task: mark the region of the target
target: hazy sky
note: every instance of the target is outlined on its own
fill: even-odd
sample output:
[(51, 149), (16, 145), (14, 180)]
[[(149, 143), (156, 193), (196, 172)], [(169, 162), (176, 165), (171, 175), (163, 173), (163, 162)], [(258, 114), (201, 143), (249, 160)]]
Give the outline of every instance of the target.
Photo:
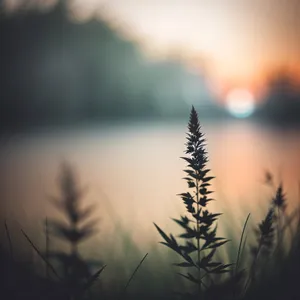
[[(70, 0), (69, 2), (78, 18), (87, 19), (92, 13), (108, 20), (117, 28), (127, 35), (137, 40), (148, 53), (157, 57), (173, 52), (179, 53), (188, 62), (196, 67), (205, 61), (211, 74), (226, 84), (231, 84), (251, 87), (273, 69), (285, 66), (290, 67), (300, 74), (300, 0), (294, 0), (157, 0)], [(56, 0), (27, 0), (26, 1), (52, 4)], [(5, 0), (11, 7), (23, 1), (17, 0)]]

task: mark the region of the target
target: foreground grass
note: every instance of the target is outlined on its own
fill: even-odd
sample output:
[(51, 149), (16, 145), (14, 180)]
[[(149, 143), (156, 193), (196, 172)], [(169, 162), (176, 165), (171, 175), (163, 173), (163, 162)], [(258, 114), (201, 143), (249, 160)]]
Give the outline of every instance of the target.
[[(65, 221), (45, 219), (45, 246), (41, 250), (24, 230), (21, 231), (24, 239), (40, 259), (39, 268), (30, 263), (23, 263), (18, 259), (8, 224), (4, 223), (6, 248), (0, 247), (1, 277), (1, 291), (6, 299), (109, 299), (113, 298), (124, 299), (244, 299), (299, 299), (300, 257), (300, 209), (287, 215), (286, 208), (288, 204), (282, 182), (275, 186), (271, 174), (267, 174), (267, 183), (274, 187), (275, 192), (263, 219), (254, 229), (248, 226), (250, 213), (245, 220), (240, 238), (229, 243), (227, 238), (218, 237), (217, 224), (220, 214), (209, 212), (210, 193), (210, 181), (214, 178), (209, 176), (208, 157), (205, 148), (205, 141), (196, 112), (193, 107), (190, 117), (186, 149), (187, 156), (183, 158), (188, 164), (185, 179), (191, 192), (184, 192), (180, 196), (186, 207), (186, 215), (173, 220), (184, 230), (179, 237), (166, 233), (155, 223), (156, 228), (163, 239), (162, 243), (170, 248), (163, 257), (155, 249), (146, 253), (141, 253), (125, 231), (119, 228), (118, 233), (124, 237), (124, 257), (115, 262), (105, 262), (83, 258), (78, 246), (93, 237), (97, 227), (97, 220), (93, 219), (93, 206), (85, 207), (81, 204), (85, 193), (80, 187), (73, 170), (70, 165), (63, 163), (59, 183), (60, 195), (51, 199), (52, 203), (65, 215)], [(50, 244), (56, 239), (60, 239), (68, 245), (69, 251), (51, 250)], [(124, 266), (128, 264), (126, 255), (135, 253), (135, 265), (130, 267), (131, 271), (124, 276)], [(115, 269), (115, 274), (124, 279), (113, 278), (106, 280), (106, 272), (110, 267)], [(223, 248), (231, 254), (225, 259), (222, 255)], [(176, 268), (166, 267), (166, 262), (174, 262)], [(231, 228), (226, 231), (237, 231)]]

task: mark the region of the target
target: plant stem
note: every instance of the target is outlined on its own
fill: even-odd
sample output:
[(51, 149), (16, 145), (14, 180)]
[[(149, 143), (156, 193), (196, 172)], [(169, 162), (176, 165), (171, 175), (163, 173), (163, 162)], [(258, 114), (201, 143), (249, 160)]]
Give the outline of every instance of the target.
[[(244, 235), (247, 225), (249, 219), (251, 214), (249, 213), (245, 221), (242, 232), (239, 245), (237, 256), (236, 264), (234, 274), (234, 278), (236, 278), (238, 270), (240, 259), (242, 248), (243, 243)], [(234, 286), (233, 292), (233, 296), (235, 299), (236, 291), (236, 286)]]
[[(278, 247), (281, 243), (280, 244), (281, 240), (281, 235), (280, 231), (281, 225), (280, 219), (281, 221), (280, 210), (279, 206), (277, 207), (278, 213), (277, 228), (277, 243)], [(281, 249), (278, 248), (280, 252), (281, 252)]]
[(13, 250), (11, 238), (8, 226), (6, 221), (5, 219), (4, 226), (5, 224), (5, 229), (8, 242), (10, 255), (13, 262), (14, 259)]
[[(46, 216), (45, 226), (46, 234), (46, 259), (48, 262), (49, 258), (49, 245), (50, 241), (49, 236), (48, 219)], [(49, 266), (50, 265), (46, 264), (46, 278), (49, 279)]]
[(261, 237), (260, 240), (258, 247), (258, 249), (254, 259), (253, 263), (251, 267), (249, 276), (244, 289), (244, 294), (245, 294), (248, 287), (254, 276), (255, 269), (258, 257), (263, 243), (263, 237)]
[[(201, 276), (200, 259), (201, 259), (200, 254), (200, 222), (199, 218), (200, 214), (199, 194), (199, 179), (196, 179), (196, 190), (197, 208), (197, 217), (198, 215), (197, 222), (197, 231), (199, 235), (197, 239), (197, 245), (198, 251), (197, 249), (198, 261), (198, 285), (199, 295), (201, 295)], [(199, 173), (197, 170), (197, 174), (199, 177)]]
[(126, 291), (134, 276), (144, 261), (148, 255), (148, 253), (146, 253), (146, 254), (140, 262), (132, 274), (126, 285), (124, 289), (124, 291)]
[(238, 250), (236, 264), (235, 271), (235, 275), (236, 275), (238, 270), (240, 258), (242, 245), (244, 235), (247, 225), (249, 219), (251, 214), (249, 213), (245, 221), (243, 228), (241, 237)]
[(35, 251), (40, 257), (48, 266), (49, 268), (57, 278), (57, 279), (61, 280), (60, 276), (58, 274), (52, 265), (49, 263), (41, 252), (34, 244), (30, 239), (26, 233), (21, 229), (21, 231), (24, 236), (29, 243)]

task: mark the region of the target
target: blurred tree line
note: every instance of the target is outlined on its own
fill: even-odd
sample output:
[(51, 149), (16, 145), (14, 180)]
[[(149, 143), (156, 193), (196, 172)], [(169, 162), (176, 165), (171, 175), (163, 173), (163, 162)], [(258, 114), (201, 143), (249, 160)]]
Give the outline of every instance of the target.
[(268, 77), (265, 84), (267, 91), (265, 96), (262, 105), (258, 108), (256, 113), (258, 117), (263, 117), (264, 120), (269, 121), (277, 125), (288, 125), (299, 124), (300, 120), (300, 86), (295, 77), (288, 69), (284, 68), (279, 68)]
[(1, 128), (19, 128), (33, 125), (64, 124), (70, 124), (87, 120), (103, 120), (116, 118), (151, 117), (173, 117), (184, 116), (189, 112), (190, 104), (186, 100), (197, 102), (200, 98), (210, 104), (210, 95), (205, 86), (203, 77), (189, 72), (180, 63), (173, 60), (153, 63), (144, 58), (137, 48), (134, 43), (121, 37), (105, 23), (99, 20), (91, 20), (83, 24), (72, 22), (68, 16), (64, 2), (60, 1), (55, 7), (45, 12), (30, 10), (7, 15), (2, 10), (0, 22), (0, 63), (1, 69), (0, 120)]

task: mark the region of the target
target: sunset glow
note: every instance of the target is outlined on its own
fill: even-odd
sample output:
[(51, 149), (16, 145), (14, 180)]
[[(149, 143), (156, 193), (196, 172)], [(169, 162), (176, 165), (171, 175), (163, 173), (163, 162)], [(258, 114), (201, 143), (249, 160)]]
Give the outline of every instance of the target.
[(0, 261), (0, 299), (23, 300), (58, 299), (91, 300), (102, 299), (133, 300), (150, 299), (169, 300), (179, 296), (184, 300), (200, 299), (211, 300), (293, 300), (299, 296), (300, 259), (300, 0), (0, 0), (1, 76), (0, 127)]
[(226, 100), (226, 107), (229, 113), (235, 117), (240, 118), (244, 118), (248, 117), (254, 112), (255, 108), (255, 99), (253, 95), (247, 90), (241, 89), (234, 89), (227, 95)]
[[(112, 1), (100, 1), (98, 7), (98, 15), (105, 19), (118, 30), (128, 37), (138, 42), (141, 47), (149, 56), (160, 57), (165, 57), (177, 50), (185, 60), (206, 68), (210, 75), (220, 79), (232, 87), (252, 85), (257, 90), (261, 83), (269, 73), (283, 66), (289, 69), (293, 69), (299, 78), (300, 68), (295, 68), (299, 63), (299, 54), (300, 45), (299, 38), (300, 18), (297, 17), (300, 11), (300, 1), (278, 1), (262, 0), (258, 1), (238, 0), (219, 1), (215, 0), (209, 1), (181, 0), (173, 1), (166, 0), (160, 1), (145, 0), (141, 1), (133, 0), (116, 0)], [(90, 2), (96, 4), (95, 0)]]

